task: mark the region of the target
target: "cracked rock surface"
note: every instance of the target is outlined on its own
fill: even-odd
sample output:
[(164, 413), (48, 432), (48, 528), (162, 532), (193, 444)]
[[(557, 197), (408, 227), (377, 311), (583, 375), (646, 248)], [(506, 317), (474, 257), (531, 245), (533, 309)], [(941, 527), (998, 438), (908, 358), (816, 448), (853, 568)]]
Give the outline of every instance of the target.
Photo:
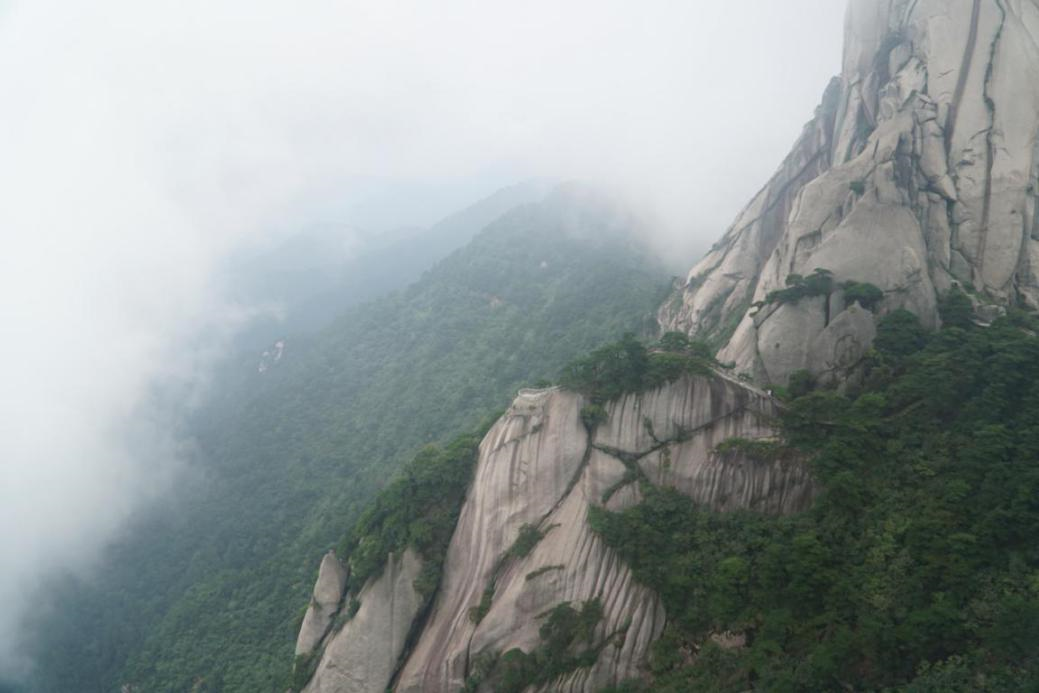
[(820, 106), (778, 171), (658, 313), (662, 327), (712, 339), (723, 347), (718, 356), (758, 382), (783, 384), (793, 371), (804, 368), (832, 376), (838, 363), (854, 362), (867, 348), (873, 332), (861, 315), (840, 319), (842, 333), (821, 340), (842, 346), (818, 359), (820, 333), (829, 330), (846, 306), (809, 305), (750, 307), (784, 285), (789, 274), (810, 275), (817, 267), (832, 271), (836, 282), (870, 282), (884, 291), (879, 314), (901, 307), (914, 311), (928, 327), (937, 325), (936, 296), (956, 284), (976, 290), (975, 301), (992, 306), (1018, 305), (1039, 310), (1039, 221), (1035, 212), (1039, 185), (1039, 5), (1037, 0), (851, 0), (847, 13), (842, 73), (828, 86)]
[[(397, 691), (438, 693), (462, 688), (471, 662), (482, 652), (519, 648), (529, 652), (539, 644), (539, 614), (564, 601), (579, 603), (599, 597), (605, 610), (595, 637), (600, 642), (621, 631), (624, 637), (611, 639), (594, 664), (550, 684), (549, 690), (593, 691), (642, 674), (648, 647), (660, 634), (667, 619), (657, 595), (635, 582), (629, 569), (591, 530), (586, 520), (588, 505), (598, 504), (617, 510), (639, 502), (639, 491), (630, 470), (654, 484), (673, 486), (719, 511), (746, 507), (776, 514), (804, 509), (812, 499), (812, 483), (803, 465), (793, 460), (759, 461), (737, 454), (715, 454), (717, 444), (732, 437), (771, 438), (776, 405), (767, 395), (720, 377), (689, 377), (650, 392), (623, 397), (607, 406), (608, 419), (590, 436), (581, 423), (582, 396), (556, 389), (523, 392), (483, 440), (474, 479), (448, 552), (441, 588), (425, 626), (398, 679)], [(525, 524), (537, 526), (545, 535), (527, 556), (501, 561)], [(494, 588), (490, 608), (477, 624), (468, 615), (490, 585)]]
[(338, 631), (330, 633), (314, 674), (302, 693), (382, 693), (390, 683), (406, 644), (407, 637), (422, 605), (422, 598), (412, 586), (422, 570), (422, 561), (410, 548), (397, 555), (391, 555), (380, 575), (369, 580), (359, 594), (360, 608)]

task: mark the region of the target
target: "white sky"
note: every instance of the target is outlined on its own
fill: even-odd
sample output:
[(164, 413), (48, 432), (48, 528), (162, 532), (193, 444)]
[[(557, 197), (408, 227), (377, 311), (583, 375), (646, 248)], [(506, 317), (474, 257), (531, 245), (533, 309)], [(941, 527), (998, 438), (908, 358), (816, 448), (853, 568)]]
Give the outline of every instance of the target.
[[(381, 186), (421, 185), (491, 190), (509, 178), (540, 176), (581, 179), (621, 189), (667, 221), (658, 242), (684, 248), (714, 240), (778, 165), (840, 65), (843, 3), (833, 0), (600, 0), (296, 2), (130, 1), (73, 2), (0, 0), (0, 226), (5, 248), (0, 260), (0, 529), (0, 671), (16, 669), (14, 634), (26, 599), (42, 574), (87, 565), (136, 504), (165, 488), (182, 443), (146, 401), (147, 387), (158, 379), (195, 383), (204, 375), (206, 355), (184, 345), (202, 342), (212, 349), (248, 308), (223, 303), (214, 269), (230, 251), (276, 232), (341, 215)], [(399, 199), (401, 223), (432, 222), (429, 211), (413, 209)]]

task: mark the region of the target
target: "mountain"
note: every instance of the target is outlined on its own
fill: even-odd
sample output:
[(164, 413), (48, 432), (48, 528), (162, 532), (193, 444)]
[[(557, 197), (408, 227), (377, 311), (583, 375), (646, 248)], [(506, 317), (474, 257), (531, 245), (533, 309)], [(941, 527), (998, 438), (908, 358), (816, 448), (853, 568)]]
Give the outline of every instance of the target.
[(372, 235), (348, 226), (329, 225), (307, 228), (274, 247), (236, 257), (227, 268), (227, 283), (233, 297), (244, 305), (278, 306), (278, 315), (257, 316), (236, 338), (242, 349), (258, 349), (286, 336), (312, 332), (325, 327), (347, 308), (404, 287), (434, 263), (469, 242), (479, 231), (514, 207), (543, 200), (552, 188), (549, 184), (539, 181), (528, 181), (504, 188), (424, 229), (400, 229), (395, 232)]
[[(596, 690), (639, 675), (651, 644), (660, 636), (668, 619), (658, 594), (635, 581), (631, 572), (592, 530), (588, 520), (589, 505), (617, 510), (635, 505), (642, 496), (639, 482), (678, 487), (704, 505), (718, 509), (745, 508), (775, 513), (805, 509), (812, 496), (812, 483), (803, 466), (787, 459), (757, 465), (752, 454), (709, 455), (716, 445), (734, 436), (768, 437), (775, 404), (763, 393), (752, 393), (737, 384), (702, 376), (687, 376), (648, 392), (628, 394), (608, 404), (603, 422), (587, 431), (581, 417), (588, 398), (560, 389), (524, 391), (482, 440), (473, 481), (445, 556), (440, 592), (427, 615), (411, 583), (422, 569), (422, 558), (408, 552), (391, 557), (386, 570), (358, 593), (359, 611), (337, 632), (332, 633), (306, 692), (382, 690), (395, 678), (397, 691), (448, 691), (481, 684), (480, 661), (493, 663), (508, 651), (537, 652), (544, 644), (541, 616), (562, 605), (599, 604), (591, 635), (593, 657), (559, 664), (551, 677), (539, 672), (527, 682), (548, 684), (551, 690)], [(417, 619), (420, 636), (406, 652), (406, 639), (384, 636), (387, 627), (405, 635)], [(503, 688), (500, 680), (489, 689)]]
[(1039, 683), (1039, 444), (1039, 353), (1035, 223), (1039, 4), (1006, 0), (851, 0), (847, 13), (844, 66), (789, 156), (726, 234), (657, 310), (661, 338), (647, 346), (630, 335), (567, 365), (553, 387), (525, 389), (498, 421), (410, 463), (401, 479), (373, 501), (334, 553), (326, 553), (297, 643), (294, 688), (308, 693), (522, 691), (1029, 691)]
[[(784, 384), (793, 372), (804, 368), (825, 379), (846, 377), (865, 354), (875, 329), (875, 316), (901, 307), (916, 313), (927, 327), (938, 326), (937, 297), (955, 286), (969, 293), (982, 318), (989, 320), (1008, 306), (1039, 308), (1039, 227), (1036, 219), (1039, 111), (1039, 12), (1033, 2), (908, 0), (852, 0), (848, 5), (843, 70), (829, 85), (813, 118), (777, 172), (739, 216), (721, 241), (695, 266), (659, 315), (662, 326), (706, 338), (722, 347), (719, 357), (760, 382)], [(878, 296), (851, 308), (862, 289)], [(818, 269), (830, 272), (817, 287), (809, 279)]]
[(252, 360), (229, 364), (208, 405), (193, 418), (194, 472), (168, 504), (138, 517), (133, 530), (110, 550), (98, 575), (86, 584), (68, 580), (47, 587), (51, 602), (33, 625), (37, 670), (30, 691), (136, 691), (285, 691), (292, 664), (292, 645), (321, 554), (339, 542), (375, 492), (390, 482), (403, 463), (427, 444), (444, 443), (506, 405), (519, 388), (555, 374), (569, 359), (626, 331), (642, 332), (652, 327), (652, 312), (666, 293), (668, 278), (639, 239), (647, 234), (637, 218), (572, 185), (555, 191), (540, 202), (517, 206), (490, 223), (465, 246), (437, 263), (403, 290), (350, 309), (309, 339), (287, 338), (281, 358), (261, 374)]

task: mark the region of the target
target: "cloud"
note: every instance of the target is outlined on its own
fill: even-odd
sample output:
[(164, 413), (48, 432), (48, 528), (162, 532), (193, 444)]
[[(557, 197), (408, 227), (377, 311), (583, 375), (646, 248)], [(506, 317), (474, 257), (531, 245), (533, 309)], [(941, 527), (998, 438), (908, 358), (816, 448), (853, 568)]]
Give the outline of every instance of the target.
[(0, 191), (4, 251), (0, 258), (0, 383), (0, 669), (17, 669), (13, 653), (24, 602), (43, 574), (87, 566), (134, 508), (167, 488), (185, 455), (172, 414), (149, 398), (157, 382), (191, 393), (205, 381), (206, 363), (249, 308), (227, 303), (217, 268), (229, 253), (319, 218), (345, 214), (379, 186), (415, 182), (473, 187), (473, 181), (540, 175), (584, 179), (614, 187), (657, 211), (668, 228), (667, 243), (688, 247), (714, 239), (777, 165), (839, 65), (840, 11), (831, 0), (754, 0), (720, 3), (532, 0), (528, 2), (199, 2), (15, 2), (0, 6)]

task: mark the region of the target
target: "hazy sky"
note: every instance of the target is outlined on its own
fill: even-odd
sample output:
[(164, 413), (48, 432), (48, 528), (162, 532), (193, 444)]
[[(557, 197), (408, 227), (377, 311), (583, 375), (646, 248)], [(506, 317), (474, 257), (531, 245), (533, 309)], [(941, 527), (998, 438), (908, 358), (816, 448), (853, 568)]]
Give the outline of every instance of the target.
[[(24, 665), (13, 654), (18, 623), (41, 575), (60, 569), (85, 570), (130, 511), (152, 494), (165, 492), (186, 444), (173, 433), (171, 421), (147, 401), (150, 383), (175, 381), (190, 387), (203, 381), (208, 358), (250, 308), (224, 302), (215, 268), (234, 249), (313, 222), (347, 221), (377, 198), (389, 223), (429, 223), (455, 201), (529, 175), (582, 179), (619, 188), (659, 214), (673, 243), (714, 240), (785, 155), (839, 65), (843, 4), (835, 0), (621, 1), (597, 0), (305, 2), (64, 2), (0, 0), (0, 234), (0, 333), (3, 375), (0, 401), (0, 671)], [(392, 199), (393, 190), (434, 190), (430, 200)]]

